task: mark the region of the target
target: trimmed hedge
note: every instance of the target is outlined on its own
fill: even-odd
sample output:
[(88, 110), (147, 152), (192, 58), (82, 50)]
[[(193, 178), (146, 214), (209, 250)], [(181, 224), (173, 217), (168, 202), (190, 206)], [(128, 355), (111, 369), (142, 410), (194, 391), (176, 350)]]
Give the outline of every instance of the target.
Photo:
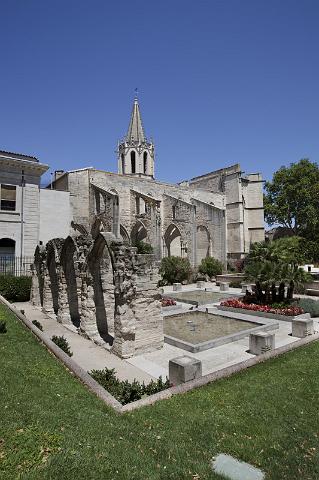
[(31, 288), (31, 277), (23, 276), (18, 277), (10, 275), (0, 275), (0, 294), (5, 297), (8, 301), (15, 302), (22, 302), (30, 300)]
[(110, 369), (106, 368), (103, 370), (93, 370), (89, 373), (92, 377), (94, 379), (123, 405), (140, 399), (143, 397), (151, 395), (166, 389), (171, 386), (168, 379), (164, 382), (161, 376), (157, 381), (153, 380), (147, 385), (136, 380), (129, 382), (128, 380), (120, 381), (115, 374), (115, 369)]

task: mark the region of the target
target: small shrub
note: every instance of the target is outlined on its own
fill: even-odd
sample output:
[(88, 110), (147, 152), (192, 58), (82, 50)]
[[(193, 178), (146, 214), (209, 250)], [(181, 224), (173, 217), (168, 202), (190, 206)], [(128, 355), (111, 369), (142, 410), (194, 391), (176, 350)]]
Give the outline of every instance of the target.
[(43, 331), (43, 327), (41, 323), (39, 321), (35, 320), (32, 321), (33, 325), (35, 325), (39, 330)]
[(192, 273), (192, 268), (188, 259), (179, 257), (172, 256), (170, 257), (165, 257), (162, 259), (159, 273), (161, 274), (162, 278), (162, 285), (177, 283), (188, 281)]
[(52, 336), (51, 340), (61, 349), (70, 357), (73, 355), (72, 351), (70, 350), (70, 346), (68, 342), (64, 336)]
[(126, 381), (121, 381), (116, 377), (114, 369), (106, 368), (102, 370), (93, 370), (89, 373), (96, 381), (119, 401), (123, 405), (140, 399), (145, 396), (153, 394), (169, 388), (170, 384), (168, 380), (163, 381), (161, 376), (157, 381), (152, 381), (147, 385), (136, 380), (132, 382)]
[(212, 257), (207, 257), (203, 259), (202, 259), (201, 263), (199, 267), (199, 272), (205, 275), (207, 275), (211, 278), (216, 276), (222, 274), (223, 268), (223, 264), (218, 260)]
[(303, 298), (298, 300), (298, 306), (302, 308), (306, 313), (310, 313), (311, 317), (319, 317), (319, 301), (311, 299)]
[(31, 284), (31, 277), (24, 276), (16, 277), (12, 275), (0, 275), (0, 294), (4, 296), (8, 301), (15, 302), (22, 302), (30, 300)]
[(145, 242), (137, 241), (134, 246), (137, 248), (137, 253), (140, 254), (152, 254), (153, 252), (153, 248), (151, 244)]
[(3, 334), (7, 332), (6, 321), (4, 320), (0, 320), (0, 334)]

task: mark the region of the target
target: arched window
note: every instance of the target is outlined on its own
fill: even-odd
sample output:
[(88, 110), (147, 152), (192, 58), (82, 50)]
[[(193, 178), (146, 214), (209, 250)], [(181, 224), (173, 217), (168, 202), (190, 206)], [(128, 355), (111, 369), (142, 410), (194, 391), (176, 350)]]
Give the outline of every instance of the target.
[(124, 155), (122, 152), (121, 156), (122, 170), (122, 174), (126, 173), (125, 172), (125, 164)]
[(131, 151), (131, 155), (130, 153), (131, 159), (131, 173), (134, 174), (136, 173), (136, 155), (135, 151)]
[(144, 152), (143, 157), (144, 175), (145, 174), (147, 174), (147, 152)]

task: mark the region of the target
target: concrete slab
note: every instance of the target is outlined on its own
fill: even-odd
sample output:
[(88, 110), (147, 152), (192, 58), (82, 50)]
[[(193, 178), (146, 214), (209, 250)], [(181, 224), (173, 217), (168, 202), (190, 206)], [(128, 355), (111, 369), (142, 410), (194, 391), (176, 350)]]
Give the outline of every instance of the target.
[(231, 456), (224, 454), (220, 454), (212, 460), (212, 467), (213, 471), (220, 475), (221, 475), (230, 480), (264, 480), (265, 476), (264, 472), (257, 468), (247, 463), (239, 461)]

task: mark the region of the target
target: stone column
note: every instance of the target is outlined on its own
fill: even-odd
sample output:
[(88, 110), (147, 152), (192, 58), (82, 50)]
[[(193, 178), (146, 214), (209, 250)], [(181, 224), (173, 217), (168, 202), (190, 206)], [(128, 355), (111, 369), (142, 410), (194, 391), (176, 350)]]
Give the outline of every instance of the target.
[(82, 278), (81, 301), (81, 312), (80, 331), (86, 335), (90, 338), (94, 339), (100, 337), (97, 328), (96, 315), (96, 311), (94, 299), (93, 278), (89, 271), (81, 274)]
[(163, 319), (161, 313), (160, 295), (157, 286), (160, 277), (158, 272), (159, 268), (159, 262), (154, 262), (154, 255), (137, 255), (136, 264), (137, 269), (135, 279), (136, 290), (135, 309), (135, 355), (146, 353), (162, 348), (164, 340), (163, 327)]
[(57, 322), (68, 325), (72, 325), (72, 324), (68, 299), (66, 279), (61, 266), (60, 266), (57, 273), (58, 275), (58, 305)]
[(42, 309), (44, 313), (48, 313), (50, 314), (54, 313), (53, 302), (51, 287), (51, 282), (48, 270), (46, 263), (43, 268), (43, 302)]
[(31, 280), (32, 281), (31, 288), (31, 294), (30, 296), (31, 304), (35, 306), (41, 306), (40, 290), (39, 285), (39, 280), (35, 266), (32, 263), (31, 268), (32, 275)]
[(113, 241), (111, 247), (114, 261), (115, 305), (114, 330), (114, 342), (112, 348), (113, 353), (122, 358), (127, 358), (135, 355), (135, 325), (136, 321), (134, 312), (135, 308), (136, 289), (133, 282), (133, 278), (136, 268), (134, 264), (134, 256), (136, 249), (128, 247), (119, 242)]

